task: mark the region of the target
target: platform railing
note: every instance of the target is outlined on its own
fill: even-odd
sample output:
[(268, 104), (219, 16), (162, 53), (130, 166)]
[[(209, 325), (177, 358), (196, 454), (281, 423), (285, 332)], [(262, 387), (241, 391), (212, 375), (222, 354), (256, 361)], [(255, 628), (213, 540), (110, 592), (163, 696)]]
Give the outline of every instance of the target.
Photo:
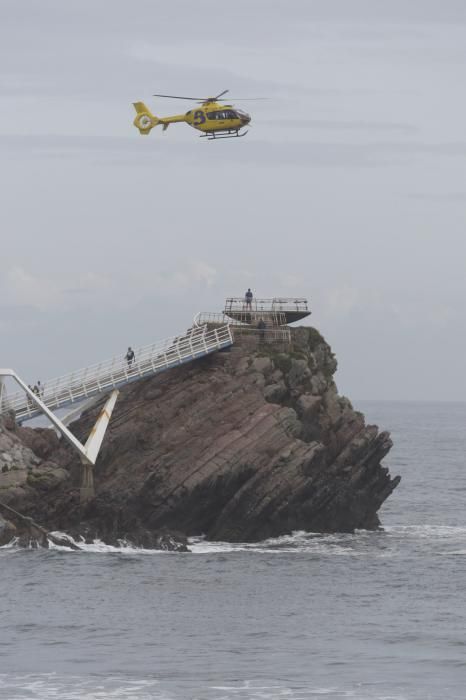
[(304, 298), (283, 298), (279, 297), (271, 298), (253, 298), (249, 304), (244, 297), (231, 298), (227, 298), (224, 311), (227, 314), (232, 311), (245, 311), (249, 309), (253, 311), (267, 311), (284, 312), (288, 311), (301, 312), (308, 312), (308, 301)]
[(234, 318), (229, 317), (225, 312), (199, 312), (194, 318), (194, 325), (201, 325), (205, 324), (216, 325), (220, 325), (229, 324), (233, 329), (239, 326), (250, 327), (262, 320), (269, 326), (282, 326), (286, 325), (286, 317), (285, 313), (280, 311), (258, 310), (249, 311), (249, 309), (236, 313)]
[[(134, 349), (135, 358), (132, 362), (121, 355), (43, 383), (40, 392), (40, 398), (49, 409), (55, 410), (129, 383), (201, 357), (231, 345), (234, 341), (229, 324), (211, 329), (206, 324), (191, 327), (185, 334), (169, 338), (153, 344)], [(21, 392), (4, 396), (0, 412), (14, 411), (18, 419), (27, 417), (32, 418), (39, 413), (36, 406)]]
[[(206, 324), (213, 326), (228, 323), (230, 327), (233, 337), (250, 335), (255, 336), (268, 343), (277, 342), (288, 344), (291, 342), (291, 330), (286, 324), (286, 318), (284, 313), (266, 312), (245, 312), (245, 320), (240, 320), (239, 318), (231, 319), (223, 313), (207, 312), (199, 312), (194, 318), (194, 324)], [(264, 320), (264, 327), (259, 327), (258, 322)]]

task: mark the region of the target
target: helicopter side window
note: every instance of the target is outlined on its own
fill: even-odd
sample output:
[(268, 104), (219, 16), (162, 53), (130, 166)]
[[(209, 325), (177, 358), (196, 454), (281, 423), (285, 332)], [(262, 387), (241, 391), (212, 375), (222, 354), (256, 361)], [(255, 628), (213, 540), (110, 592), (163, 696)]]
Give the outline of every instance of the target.
[(225, 118), (224, 115), (225, 113), (222, 111), (214, 111), (216, 112), (211, 112), (207, 113), (207, 118), (211, 120), (222, 120)]

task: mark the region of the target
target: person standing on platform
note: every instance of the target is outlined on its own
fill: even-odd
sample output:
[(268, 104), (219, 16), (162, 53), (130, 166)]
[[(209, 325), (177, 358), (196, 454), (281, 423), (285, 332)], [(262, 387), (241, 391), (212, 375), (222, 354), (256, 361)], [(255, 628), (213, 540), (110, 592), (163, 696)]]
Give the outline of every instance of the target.
[(128, 370), (131, 370), (132, 365), (135, 359), (135, 354), (131, 347), (128, 347), (128, 349), (125, 358), (127, 362), (128, 366)]
[(252, 307), (253, 294), (252, 292), (250, 288), (249, 287), (247, 291), (245, 294), (245, 299), (246, 309), (252, 310)]

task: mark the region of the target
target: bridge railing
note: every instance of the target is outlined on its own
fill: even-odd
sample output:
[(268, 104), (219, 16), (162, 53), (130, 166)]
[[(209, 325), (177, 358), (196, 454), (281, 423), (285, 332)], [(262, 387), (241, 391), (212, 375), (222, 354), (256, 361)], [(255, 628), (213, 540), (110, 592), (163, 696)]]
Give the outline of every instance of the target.
[[(233, 340), (229, 325), (211, 329), (206, 325), (194, 326), (183, 335), (172, 337), (153, 344), (134, 349), (135, 358), (131, 361), (121, 355), (43, 383), (40, 392), (40, 398), (50, 409), (56, 409), (121, 386), (125, 384), (200, 357), (232, 344)], [(23, 392), (19, 392), (5, 396), (0, 409), (2, 413), (13, 409), (17, 417), (31, 416), (36, 414), (36, 408)]]
[(224, 325), (231, 325), (240, 324), (237, 320), (229, 318), (225, 313), (219, 312), (198, 312), (195, 316), (193, 320), (193, 327), (201, 327), (207, 324), (223, 326)]

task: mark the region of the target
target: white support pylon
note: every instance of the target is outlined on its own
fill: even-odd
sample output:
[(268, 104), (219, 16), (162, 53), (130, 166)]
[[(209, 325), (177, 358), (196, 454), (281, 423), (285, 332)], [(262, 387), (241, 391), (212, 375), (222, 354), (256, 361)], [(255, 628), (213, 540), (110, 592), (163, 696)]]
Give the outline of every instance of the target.
[(101, 411), (97, 420), (92, 429), (84, 447), (87, 457), (91, 464), (95, 464), (107, 428), (119, 393), (119, 390), (113, 390)]
[(113, 390), (101, 412), (84, 446), (81, 443), (41, 400), (20, 378), (12, 369), (0, 369), (0, 381), (5, 377), (12, 377), (24, 391), (30, 400), (39, 407), (40, 411), (45, 415), (68, 443), (79, 453), (83, 468), (83, 473), (81, 491), (81, 502), (88, 500), (94, 496), (93, 469), (118, 396), (119, 390)]
[(113, 390), (111, 394), (101, 411), (97, 420), (92, 429), (84, 447), (87, 458), (86, 462), (82, 460), (82, 479), (80, 491), (80, 500), (82, 504), (95, 497), (93, 466), (97, 459), (98, 454), (116, 402), (119, 392), (118, 390)]

